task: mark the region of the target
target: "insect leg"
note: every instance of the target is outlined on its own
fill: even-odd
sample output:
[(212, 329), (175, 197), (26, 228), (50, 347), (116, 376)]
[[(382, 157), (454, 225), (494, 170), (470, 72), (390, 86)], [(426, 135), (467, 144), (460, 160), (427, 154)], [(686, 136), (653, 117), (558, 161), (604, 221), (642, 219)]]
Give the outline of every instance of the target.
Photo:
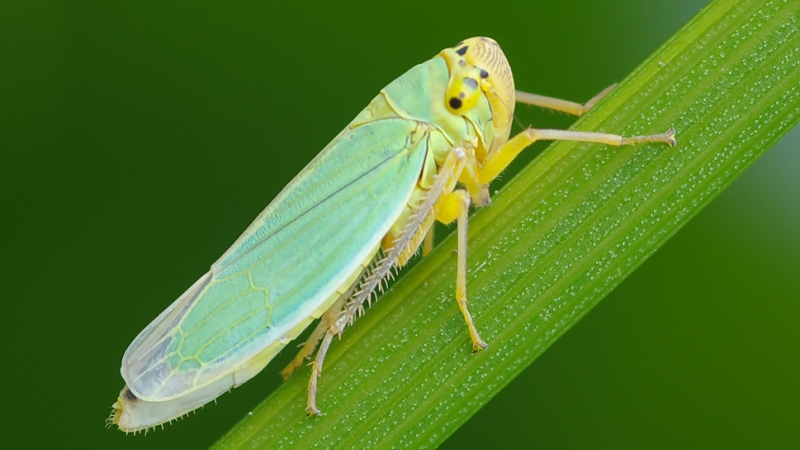
[[(358, 283), (358, 287), (336, 321), (327, 329), (314, 361), (308, 386), (307, 415), (319, 415), (320, 411), (316, 405), (316, 396), (318, 379), (321, 375), (325, 356), (334, 336), (341, 335), (347, 325), (353, 322), (358, 313), (363, 307), (363, 303), (371, 297), (382, 281), (391, 271), (402, 254), (406, 252), (418, 230), (434, 214), (439, 215), (435, 208), (442, 196), (452, 193), (468, 158), (463, 148), (457, 147), (451, 150), (439, 171), (432, 186), (390, 249), (385, 249), (385, 255), (366, 278)], [(464, 271), (466, 268), (466, 248), (464, 248)], [(466, 276), (464, 272), (463, 278), (466, 285)], [(443, 205), (449, 205), (449, 203), (439, 203)]]
[[(303, 344), (301, 349), (295, 357), (280, 373), (285, 381), (290, 377), (292, 373), (303, 365), (307, 359), (310, 359), (325, 332), (334, 322), (339, 316), (347, 301), (352, 297), (353, 293), (365, 277), (369, 275), (373, 262), (374, 256), (371, 256), (368, 260), (361, 264), (361, 268), (358, 272), (358, 276), (355, 277), (346, 290), (337, 289), (339, 295), (335, 302), (328, 307), (322, 315), (319, 322), (311, 334)], [(378, 252), (377, 247), (374, 253)]]
[(467, 191), (459, 189), (441, 197), (436, 206), (438, 220), (444, 223), (449, 223), (457, 219), (458, 248), (456, 299), (469, 331), (473, 346), (473, 353), (489, 347), (486, 343), (481, 339), (473, 322), (472, 317), (467, 307), (466, 283), (467, 261), (467, 237), (468, 214), (470, 203), (470, 197)]
[(427, 256), (432, 250), (434, 246), (434, 231), (435, 227), (432, 226), (428, 231), (425, 236), (422, 245), (422, 257)]
[(310, 359), (325, 332), (332, 324), (350, 296), (351, 291), (348, 291), (346, 295), (342, 295), (324, 314), (312, 333), (302, 345), (302, 347), (293, 360), (281, 371), (281, 375), (284, 380), (288, 379), (294, 371), (303, 366), (306, 360)]
[[(458, 243), (457, 248), (458, 259), (457, 264), (456, 300), (465, 320), (473, 346), (473, 352), (488, 348), (487, 344), (481, 339), (474, 324), (472, 317), (468, 310), (466, 290), (467, 254), (467, 244), (468, 236), (467, 231), (470, 196), (466, 190), (461, 189), (455, 190), (456, 182), (464, 168), (465, 164), (461, 163), (448, 172), (445, 164), (439, 175), (445, 182), (444, 191), (435, 204), (436, 220), (446, 224), (457, 220)], [(454, 149), (453, 152), (457, 152), (461, 149)]]
[(321, 415), (321, 411), (317, 408), (316, 403), (317, 382), (319, 377), (321, 377), (323, 364), (326, 355), (335, 333), (332, 333), (331, 328), (329, 328), (322, 341), (312, 366), (312, 372), (309, 380), (308, 387), (307, 406), (306, 411), (307, 415)]
[(515, 98), (517, 102), (552, 110), (558, 111), (577, 116), (581, 115), (590, 109), (616, 86), (616, 84), (612, 84), (584, 104), (580, 104), (575, 102), (565, 100), (521, 91), (515, 91)]
[(479, 173), (479, 183), (487, 184), (497, 177), (520, 152), (538, 140), (560, 140), (601, 143), (616, 146), (628, 145), (642, 143), (665, 143), (671, 146), (676, 146), (675, 131), (672, 127), (665, 133), (650, 135), (625, 137), (613, 134), (565, 130), (541, 129), (529, 128), (516, 135), (490, 155)]

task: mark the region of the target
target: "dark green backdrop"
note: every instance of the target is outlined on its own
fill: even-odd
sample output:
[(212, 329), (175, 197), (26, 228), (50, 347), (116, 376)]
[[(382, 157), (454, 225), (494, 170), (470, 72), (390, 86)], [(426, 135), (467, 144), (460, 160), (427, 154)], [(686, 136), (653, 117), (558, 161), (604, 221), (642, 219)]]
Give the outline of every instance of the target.
[[(133, 337), (212, 263), (289, 180), (391, 79), (440, 50), (472, 35), (491, 35), (504, 46), (521, 89), (583, 101), (628, 73), (704, 5), (704, 0), (657, 0), (461, 2), (203, 2), (11, 1), (0, 6), (0, 197), (2, 201), (3, 307), (3, 447), (191, 448), (208, 446), (279, 383), (278, 371), (289, 354), (267, 368), (262, 375), (187, 420), (146, 436), (128, 436), (102, 426), (121, 385), (120, 358)], [(800, 448), (799, 338), (800, 194), (800, 134), (796, 129), (693, 221), (446, 443), (445, 448), (506, 448), (534, 441), (539, 448)], [(569, 127), (569, 117), (520, 107), (518, 121), (545, 127)], [(537, 147), (521, 159), (528, 161), (543, 147)], [(549, 426), (531, 429), (533, 419)]]

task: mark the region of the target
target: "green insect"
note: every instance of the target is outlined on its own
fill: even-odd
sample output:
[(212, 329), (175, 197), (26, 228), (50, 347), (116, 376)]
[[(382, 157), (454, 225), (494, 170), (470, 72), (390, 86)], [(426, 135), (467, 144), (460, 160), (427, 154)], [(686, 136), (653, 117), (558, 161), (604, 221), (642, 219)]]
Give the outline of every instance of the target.
[(674, 130), (651, 136), (622, 137), (610, 134), (529, 128), (509, 139), (515, 101), (579, 115), (594, 104), (607, 90), (584, 105), (516, 91), (509, 64), (498, 44), (489, 37), (470, 38), (416, 66), (386, 86), (302, 172), (296, 176), (203, 276), (154, 320), (134, 340), (123, 355), (121, 373), (126, 383), (113, 407), (110, 422), (127, 432), (146, 430), (186, 414), (257, 375), (281, 349), (317, 319), (319, 323), (283, 375), (287, 377), (317, 351), (312, 364), (307, 403), (307, 414), (319, 414), (316, 395), (318, 381), (330, 343), (349, 325), (393, 268), (404, 266), (424, 242), (429, 242), (434, 222), (458, 223), (457, 279), (455, 300), (465, 319), (474, 352), (487, 348), (468, 311), (466, 289), (467, 222), (469, 205), (486, 206), (490, 201), (488, 185), (524, 149), (538, 140), (572, 140), (618, 145), (653, 142), (675, 145)]

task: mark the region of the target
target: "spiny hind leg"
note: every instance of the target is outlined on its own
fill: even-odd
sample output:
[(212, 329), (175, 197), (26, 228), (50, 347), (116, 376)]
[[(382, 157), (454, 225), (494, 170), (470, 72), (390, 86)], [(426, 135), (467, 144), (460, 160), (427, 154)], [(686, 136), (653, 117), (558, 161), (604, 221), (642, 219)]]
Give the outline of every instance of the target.
[(491, 154), (479, 172), (478, 179), (481, 184), (487, 184), (496, 178), (510, 163), (517, 156), (526, 148), (537, 141), (546, 140), (559, 140), (600, 143), (615, 146), (619, 146), (646, 143), (665, 143), (671, 146), (676, 146), (674, 127), (661, 134), (624, 137), (614, 134), (566, 130), (542, 129), (528, 128), (512, 138)]
[(320, 345), (316, 356), (312, 364), (312, 369), (308, 384), (308, 391), (306, 412), (308, 416), (315, 415), (321, 415), (321, 411), (316, 407), (317, 381), (321, 377), (323, 364), (325, 357), (333, 338), (336, 334), (329, 327)]
[(457, 219), (457, 235), (458, 239), (457, 250), (457, 273), (456, 300), (467, 326), (473, 346), (473, 353), (489, 347), (480, 337), (467, 306), (467, 286), (466, 275), (467, 271), (468, 217), (470, 202), (470, 197), (467, 191), (459, 189), (442, 196), (437, 202), (436, 208), (438, 221), (449, 223)]
[(515, 98), (517, 102), (530, 105), (536, 106), (547, 109), (558, 111), (577, 116), (584, 114), (611, 91), (617, 84), (613, 84), (608, 87), (583, 104), (557, 98), (535, 94), (522, 91), (515, 91)]
[(301, 349), (290, 363), (281, 371), (281, 375), (284, 381), (288, 379), (295, 371), (301, 367), (309, 360), (316, 349), (323, 335), (330, 326), (335, 318), (334, 312), (340, 312), (347, 297), (343, 296), (325, 313), (309, 337), (302, 345)]
[[(386, 277), (397, 263), (405, 260), (417, 247), (420, 230), (428, 229), (430, 224), (440, 216), (445, 217), (455, 204), (456, 217), (465, 219), (469, 204), (469, 197), (465, 194), (455, 194), (457, 198), (464, 196), (459, 202), (445, 200), (453, 197), (454, 188), (467, 160), (466, 154), (462, 148), (457, 147), (452, 149), (437, 174), (429, 190), (412, 214), (406, 220), (399, 235), (392, 239), (392, 245), (384, 249), (386, 256), (374, 267), (369, 276), (359, 283), (349, 302), (343, 308), (341, 313), (327, 330), (314, 360), (308, 386), (307, 415), (319, 415), (320, 411), (316, 405), (318, 379), (321, 377), (324, 359), (334, 336), (340, 335), (348, 324), (352, 323), (364, 303), (375, 291), (380, 282)], [(464, 222), (463, 249), (460, 244), (460, 266), (461, 292), (465, 292), (466, 280), (466, 222)], [(474, 332), (471, 318), (467, 314), (469, 324)], [(466, 309), (465, 294), (464, 301), (459, 303)], [(475, 331), (474, 336), (482, 344)]]
[(284, 381), (288, 379), (292, 373), (304, 365), (306, 361), (310, 359), (323, 335), (332, 325), (336, 319), (342, 312), (343, 308), (361, 279), (367, 271), (367, 266), (362, 265), (362, 270), (360, 274), (346, 291), (342, 292), (340, 291), (337, 299), (323, 314), (319, 322), (308, 338), (302, 345), (301, 349), (292, 361), (282, 370), (281, 374)]

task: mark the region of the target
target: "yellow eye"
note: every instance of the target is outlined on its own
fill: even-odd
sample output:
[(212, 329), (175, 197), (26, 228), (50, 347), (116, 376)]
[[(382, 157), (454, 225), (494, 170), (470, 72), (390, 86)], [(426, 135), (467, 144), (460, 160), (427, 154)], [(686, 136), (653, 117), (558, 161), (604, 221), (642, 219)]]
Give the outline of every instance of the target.
[(473, 67), (459, 67), (454, 69), (447, 91), (445, 100), (450, 111), (455, 114), (463, 114), (468, 111), (476, 105), (482, 93), (480, 86), (481, 69)]

